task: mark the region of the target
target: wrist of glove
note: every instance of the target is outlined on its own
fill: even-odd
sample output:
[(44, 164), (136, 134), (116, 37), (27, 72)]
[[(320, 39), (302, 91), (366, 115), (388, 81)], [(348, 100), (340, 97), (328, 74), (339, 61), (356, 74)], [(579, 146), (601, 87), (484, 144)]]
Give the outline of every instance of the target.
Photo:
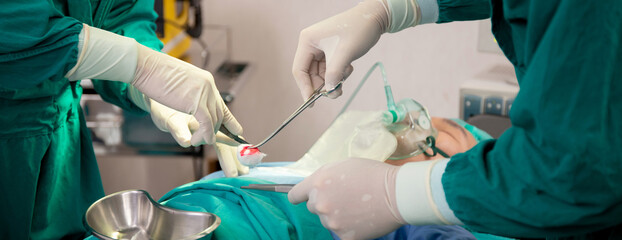
[(323, 225), (343, 239), (367, 239), (379, 237), (398, 228), (405, 223), (397, 208), (395, 189), (395, 181), (399, 167), (372, 160), (360, 159), (350, 159), (324, 166), (295, 186), (288, 194), (289, 201), (296, 204), (306, 201), (309, 211), (318, 215)]
[(85, 25), (80, 35), (79, 56), (77, 64), (65, 76), (70, 80), (76, 80), (88, 78), (126, 82), (131, 84), (148, 97), (176, 110), (195, 116), (200, 125), (196, 132), (191, 139), (191, 144), (196, 145), (205, 142), (210, 144), (215, 141), (215, 130), (223, 123), (233, 134), (241, 135), (242, 128), (224, 103), (214, 83), (213, 76), (208, 72), (193, 65), (138, 44), (135, 40)]
[(418, 3), (418, 0), (379, 0), (383, 5), (389, 20), (387, 28), (387, 32), (392, 33), (398, 32), (404, 29), (415, 26), (420, 24), (422, 19), (421, 16), (421, 10)]

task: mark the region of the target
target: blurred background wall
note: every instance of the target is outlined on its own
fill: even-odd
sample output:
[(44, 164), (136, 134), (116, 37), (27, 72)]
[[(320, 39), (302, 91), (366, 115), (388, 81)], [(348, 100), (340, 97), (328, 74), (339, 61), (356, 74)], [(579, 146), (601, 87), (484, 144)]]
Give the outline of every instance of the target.
[[(478, 22), (453, 22), (455, 23), (423, 25), (394, 34), (385, 34), (371, 51), (353, 64), (355, 70), (345, 83), (343, 96), (335, 100), (319, 99), (313, 108), (306, 111), (260, 150), (268, 154), (266, 161), (293, 161), (298, 160), (328, 126), (369, 68), (377, 61), (383, 62), (396, 99), (412, 98), (427, 106), (432, 116), (459, 117), (459, 85), (496, 65), (511, 65), (502, 55), (477, 51), (478, 35)], [(230, 26), (232, 36), (232, 60), (248, 61), (251, 67), (250, 78), (231, 105), (231, 109), (245, 129), (244, 136), (252, 142), (259, 142), (269, 134), (303, 102), (291, 73), (291, 69), (300, 31), (314, 23), (357, 5), (358, 0), (316, 0), (312, 1), (294, 0), (290, 1), (276, 0), (204, 0), (203, 5), (204, 23)], [(358, 109), (384, 109), (386, 104), (379, 71), (375, 72), (357, 96), (352, 107)]]

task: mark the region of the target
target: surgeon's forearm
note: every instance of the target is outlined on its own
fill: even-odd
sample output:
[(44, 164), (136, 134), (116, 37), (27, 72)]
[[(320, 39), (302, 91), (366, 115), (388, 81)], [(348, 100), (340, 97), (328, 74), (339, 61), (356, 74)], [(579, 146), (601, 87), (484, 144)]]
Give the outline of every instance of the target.
[(89, 26), (85, 24), (79, 36), (78, 55), (78, 60), (76, 65), (64, 76), (71, 81), (86, 79), (97, 79), (119, 81), (127, 83), (131, 83), (134, 79), (134, 75), (136, 70), (138, 55), (138, 44), (135, 40), (100, 29)]

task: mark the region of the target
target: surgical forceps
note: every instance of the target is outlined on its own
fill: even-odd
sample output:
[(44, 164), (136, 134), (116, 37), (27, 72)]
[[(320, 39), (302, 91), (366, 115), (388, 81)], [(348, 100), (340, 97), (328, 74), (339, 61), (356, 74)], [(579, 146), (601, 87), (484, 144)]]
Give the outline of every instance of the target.
[[(249, 148), (256, 148), (260, 147), (270, 140), (286, 126), (303, 111), (313, 104), (314, 102), (322, 96), (326, 96), (331, 93), (338, 89), (342, 84), (344, 80), (340, 80), (334, 88), (327, 90), (322, 90), (325, 84), (323, 83), (316, 89), (314, 91), (310, 97), (292, 114), (271, 134), (266, 138), (258, 144), (250, 146)], [(233, 134), (229, 132), (226, 128), (221, 125), (219, 130), (224, 134), (236, 141), (243, 144), (249, 144), (248, 142)]]
[(232, 139), (239, 143), (245, 144), (249, 144), (249, 143), (240, 137), (236, 135), (231, 133), (224, 125), (221, 125), (219, 129), (220, 133), (221, 132)]
[(316, 89), (314, 91), (310, 97), (292, 114), (271, 134), (266, 138), (258, 144), (254, 145), (248, 148), (257, 148), (263, 145), (271, 139), (278, 133), (303, 111), (313, 104), (316, 100), (323, 96), (327, 96), (331, 93), (340, 88), (344, 80), (340, 80), (334, 88), (327, 90), (323, 90), (325, 83), (323, 83)]
[(276, 192), (287, 193), (296, 185), (294, 184), (250, 184), (247, 186), (241, 186), (242, 189), (250, 189), (268, 191)]

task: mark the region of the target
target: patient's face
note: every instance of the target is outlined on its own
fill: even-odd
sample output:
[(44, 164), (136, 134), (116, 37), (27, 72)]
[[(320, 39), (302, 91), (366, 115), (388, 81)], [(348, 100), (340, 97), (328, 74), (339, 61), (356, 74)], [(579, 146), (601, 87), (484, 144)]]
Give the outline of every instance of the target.
[[(450, 119), (433, 117), (431, 119), (433, 127), (437, 129), (438, 135), (436, 142), (436, 147), (448, 154), (450, 156), (464, 152), (476, 145), (477, 142), (470, 132)], [(408, 162), (412, 162), (436, 159), (444, 157), (439, 154), (433, 157), (429, 157), (424, 154), (420, 154), (415, 156), (399, 160), (387, 160), (384, 162), (394, 165), (402, 165)], [(427, 153), (432, 153), (432, 149), (428, 149)]]

